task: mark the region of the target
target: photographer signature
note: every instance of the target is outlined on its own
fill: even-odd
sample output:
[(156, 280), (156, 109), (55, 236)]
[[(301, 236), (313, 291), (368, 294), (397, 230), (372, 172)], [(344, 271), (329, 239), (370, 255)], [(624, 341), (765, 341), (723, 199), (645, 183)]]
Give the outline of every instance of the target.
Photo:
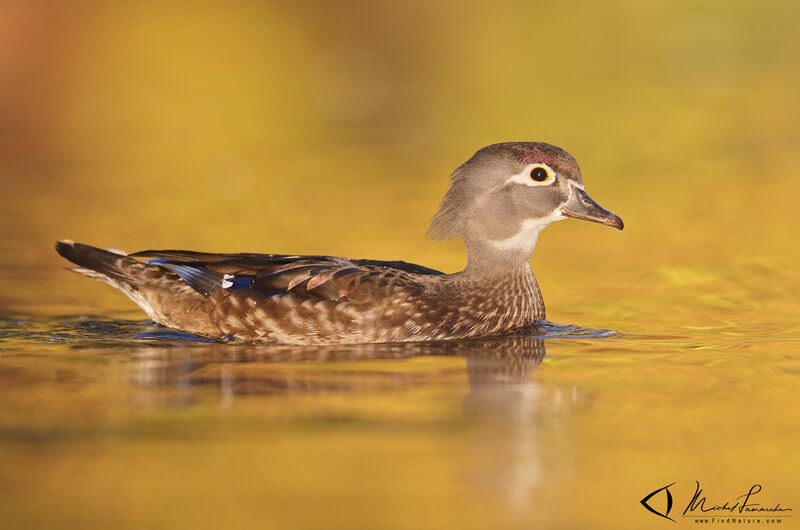
[(777, 513), (791, 511), (793, 509), (781, 507), (780, 503), (773, 506), (763, 506), (759, 503), (753, 502), (753, 497), (762, 490), (761, 484), (755, 484), (750, 488), (748, 492), (738, 497), (733, 501), (727, 501), (722, 504), (711, 504), (703, 494), (699, 481), (696, 481), (696, 490), (692, 498), (683, 513), (683, 516), (698, 511), (702, 513), (715, 512), (745, 513), (762, 512)]

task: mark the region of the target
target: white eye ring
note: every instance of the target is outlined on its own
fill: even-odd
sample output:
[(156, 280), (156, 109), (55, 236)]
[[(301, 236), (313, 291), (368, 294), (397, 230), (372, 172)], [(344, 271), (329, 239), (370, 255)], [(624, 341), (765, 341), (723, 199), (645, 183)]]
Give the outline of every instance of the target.
[[(514, 183), (522, 184), (528, 186), (545, 186), (552, 185), (555, 181), (556, 172), (549, 166), (543, 163), (527, 164), (521, 172), (510, 177), (505, 184)], [(546, 172), (547, 178), (544, 180), (539, 181), (534, 179), (533, 172), (538, 169), (542, 169)]]

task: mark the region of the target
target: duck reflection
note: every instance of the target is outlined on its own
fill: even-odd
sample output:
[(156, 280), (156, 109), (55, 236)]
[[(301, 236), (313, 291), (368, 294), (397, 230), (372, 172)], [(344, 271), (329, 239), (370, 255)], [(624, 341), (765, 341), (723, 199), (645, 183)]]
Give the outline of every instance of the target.
[(289, 392), (345, 391), (363, 388), (397, 387), (418, 385), (423, 374), (379, 369), (350, 371), (337, 369), (325, 370), (310, 370), (306, 365), (310, 363), (325, 363), (329, 367), (335, 367), (337, 363), (410, 359), (421, 357), (460, 357), (465, 359), (470, 389), (465, 409), (477, 411), (487, 407), (493, 409), (492, 402), (502, 403), (503, 399), (496, 392), (530, 384), (530, 376), (545, 356), (544, 342), (540, 336), (520, 334), (480, 339), (417, 343), (320, 346), (235, 345), (211, 343), (191, 343), (175, 347), (174, 343), (138, 348), (134, 354), (132, 381), (135, 385), (166, 388), (219, 387), (226, 397)]
[[(444, 384), (461, 389), (461, 396), (434, 406), (441, 407), (459, 430), (454, 443), (464, 444), (475, 457), (463, 461), (459, 472), (464, 483), (473, 484), (484, 494), (499, 497), (508, 508), (511, 515), (529, 512), (533, 499), (548, 494), (542, 486), (545, 465), (563, 466), (563, 440), (548, 438), (547, 447), (542, 449), (539, 430), (542, 425), (549, 426), (553, 417), (565, 412), (564, 405), (576, 398), (570, 391), (541, 383), (532, 375), (545, 357), (545, 342), (541, 337), (530, 333), (487, 338), (413, 344), (388, 344), (302, 347), (288, 346), (197, 344), (177, 347), (151, 346), (137, 350), (133, 367), (133, 383), (141, 386), (178, 389), (178, 397), (170, 403), (188, 406), (210, 396), (224, 406), (234, 406), (237, 399), (254, 396), (344, 393), (376, 395), (408, 390), (427, 385), (440, 387)], [(454, 367), (452, 362), (408, 366), (396, 363), (376, 363), (372, 361), (413, 359), (425, 357), (465, 358), (468, 388), (464, 388), (463, 363)]]

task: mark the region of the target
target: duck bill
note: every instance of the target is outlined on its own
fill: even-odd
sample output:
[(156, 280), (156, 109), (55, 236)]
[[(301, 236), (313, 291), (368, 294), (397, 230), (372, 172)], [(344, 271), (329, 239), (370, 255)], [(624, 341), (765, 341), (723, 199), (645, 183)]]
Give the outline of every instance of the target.
[(608, 211), (595, 202), (585, 191), (575, 187), (569, 200), (562, 208), (562, 213), (566, 216), (604, 224), (622, 230), (624, 226), (622, 219), (618, 216)]

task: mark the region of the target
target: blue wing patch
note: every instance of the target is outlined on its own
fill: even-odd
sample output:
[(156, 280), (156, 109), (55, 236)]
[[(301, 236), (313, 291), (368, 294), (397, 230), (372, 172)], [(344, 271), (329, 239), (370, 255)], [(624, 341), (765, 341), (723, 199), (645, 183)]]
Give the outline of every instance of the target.
[(254, 276), (236, 276), (232, 277), (229, 275), (225, 275), (222, 282), (222, 287), (225, 289), (250, 289)]

